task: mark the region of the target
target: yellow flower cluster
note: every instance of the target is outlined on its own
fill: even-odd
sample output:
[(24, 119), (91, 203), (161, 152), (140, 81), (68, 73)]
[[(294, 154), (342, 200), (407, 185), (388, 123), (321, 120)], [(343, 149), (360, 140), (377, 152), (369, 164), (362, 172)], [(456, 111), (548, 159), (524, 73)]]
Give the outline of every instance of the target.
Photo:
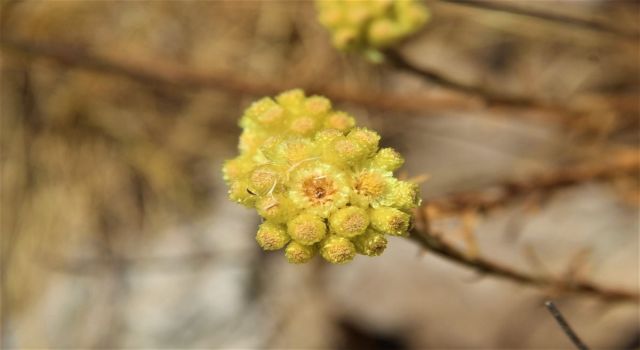
[(428, 9), (418, 0), (315, 0), (320, 23), (330, 30), (334, 46), (341, 50), (357, 50), (365, 52), (376, 52), (380, 49), (388, 47), (418, 30), (429, 18)]
[(410, 224), (410, 210), (420, 204), (418, 185), (396, 179), (392, 173), (405, 162), (399, 153), (390, 148), (379, 149), (380, 136), (374, 131), (356, 126), (354, 118), (345, 112), (333, 110), (329, 100), (320, 96), (306, 97), (302, 90), (290, 90), (279, 95), (274, 99), (267, 97), (254, 102), (244, 113), (239, 124), (244, 129), (239, 142), (240, 156), (226, 162), (223, 169), (224, 177), (230, 188), (229, 197), (234, 201), (255, 209), (265, 220), (258, 229), (256, 240), (264, 250), (284, 249), (286, 258), (292, 263), (308, 262), (317, 252), (328, 261), (336, 264), (350, 262), (357, 253), (369, 256), (379, 256), (387, 246), (386, 234), (399, 236), (406, 235)]

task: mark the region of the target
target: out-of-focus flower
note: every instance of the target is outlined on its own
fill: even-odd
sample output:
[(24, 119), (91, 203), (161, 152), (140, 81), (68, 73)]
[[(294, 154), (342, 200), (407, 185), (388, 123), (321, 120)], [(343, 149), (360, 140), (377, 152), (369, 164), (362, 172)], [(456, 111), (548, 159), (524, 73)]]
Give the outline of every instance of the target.
[(383, 58), (380, 50), (391, 46), (415, 32), (428, 21), (430, 15), (428, 10), (419, 0), (316, 0), (316, 6), (320, 23), (330, 31), (332, 38), (333, 45), (340, 50), (347, 51), (359, 51), (365, 53), (372, 61), (379, 61)]

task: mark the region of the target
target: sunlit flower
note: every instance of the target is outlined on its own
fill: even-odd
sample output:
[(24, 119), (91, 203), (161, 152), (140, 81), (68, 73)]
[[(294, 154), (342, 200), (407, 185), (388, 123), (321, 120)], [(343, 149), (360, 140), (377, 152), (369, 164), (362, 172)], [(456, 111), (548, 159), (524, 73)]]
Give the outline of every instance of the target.
[(291, 187), (289, 195), (294, 204), (300, 209), (304, 209), (321, 217), (325, 218), (338, 209), (345, 206), (348, 202), (351, 189), (344, 173), (330, 165), (322, 163), (316, 162), (311, 166), (303, 167), (295, 171), (291, 181)]
[(393, 176), (391, 172), (374, 169), (365, 169), (354, 174), (352, 181), (354, 190), (351, 197), (352, 202), (357, 205), (365, 208), (370, 206), (375, 208), (384, 205), (391, 205), (391, 200), (389, 197), (392, 187), (397, 180)]
[[(239, 144), (240, 156), (225, 162), (223, 168), (223, 177), (229, 186), (229, 199), (255, 209), (265, 221), (259, 226), (255, 239), (264, 251), (283, 250), (288, 262), (298, 264), (307, 262), (319, 252), (322, 258), (331, 263), (340, 264), (349, 262), (358, 254), (377, 257), (385, 250), (387, 243), (385, 235), (406, 235), (410, 225), (410, 210), (421, 204), (417, 185), (394, 178), (392, 172), (402, 165), (404, 159), (391, 148), (379, 149), (380, 134), (366, 128), (356, 127), (354, 118), (346, 113), (333, 110), (329, 100), (319, 96), (306, 97), (301, 90), (291, 90), (278, 95), (275, 99), (263, 98), (252, 104), (245, 112), (240, 123), (243, 129)], [(353, 12), (351, 20), (361, 15)]]

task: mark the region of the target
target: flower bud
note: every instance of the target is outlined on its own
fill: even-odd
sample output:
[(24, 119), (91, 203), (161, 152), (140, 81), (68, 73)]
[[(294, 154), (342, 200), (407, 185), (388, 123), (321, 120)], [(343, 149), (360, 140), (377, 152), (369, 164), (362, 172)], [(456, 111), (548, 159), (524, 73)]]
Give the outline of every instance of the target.
[(276, 100), (281, 106), (295, 114), (299, 113), (303, 106), (305, 99), (305, 95), (303, 90), (299, 89), (294, 89), (282, 93), (277, 96)]
[(316, 133), (314, 139), (320, 149), (327, 150), (328, 152), (328, 148), (332, 143), (332, 142), (338, 138), (343, 136), (342, 132), (336, 129), (325, 129), (320, 131)]
[(392, 207), (380, 207), (371, 210), (371, 225), (374, 229), (387, 234), (400, 236), (406, 234), (409, 228), (410, 222), (410, 215)]
[(330, 216), (329, 222), (332, 231), (338, 235), (349, 238), (360, 235), (365, 232), (369, 224), (369, 218), (368, 213), (363, 209), (355, 206), (351, 206), (339, 210)]
[(284, 225), (272, 223), (273, 222), (266, 221), (260, 225), (256, 235), (256, 240), (262, 249), (267, 250), (276, 250), (284, 248), (286, 244), (290, 241), (290, 237), (287, 234)]
[(253, 170), (253, 171), (249, 177), (250, 190), (254, 193), (260, 195), (270, 194), (279, 192), (282, 187), (282, 178), (280, 172), (274, 165), (262, 165)]
[(419, 4), (408, 1), (396, 1), (395, 5), (395, 11), (399, 19), (398, 23), (403, 27), (403, 31), (411, 31), (415, 28), (419, 27), (429, 20), (430, 14), (427, 8), (424, 7)]
[(312, 96), (307, 98), (304, 104), (307, 114), (314, 116), (318, 116), (323, 115), (331, 110), (331, 102), (327, 98), (320, 96)]
[(278, 223), (285, 223), (293, 215), (295, 215), (295, 210), (289, 199), (282, 195), (268, 195), (258, 199), (256, 202), (256, 208), (259, 214), (264, 218), (270, 221)]
[(353, 166), (363, 160), (366, 155), (367, 151), (359, 142), (345, 137), (340, 137), (332, 141), (328, 148), (325, 149), (323, 153), (323, 159), (330, 163), (340, 167), (346, 167)]
[(326, 260), (334, 264), (341, 264), (346, 263), (350, 261), (355, 257), (356, 253), (356, 249), (354, 245), (351, 241), (346, 238), (337, 236), (331, 236), (322, 242), (320, 250), (321, 256)]
[(419, 206), (421, 202), (419, 195), (419, 188), (417, 184), (409, 182), (403, 181), (396, 181), (392, 186), (389, 192), (390, 192), (389, 198), (392, 204), (392, 206), (402, 210), (409, 210), (415, 208)]
[(352, 28), (346, 27), (340, 28), (342, 29), (337, 29), (333, 37), (333, 42), (334, 46), (340, 49), (344, 50), (352, 48), (356, 42), (358, 37), (357, 31)]
[(319, 20), (331, 33), (334, 46), (341, 50), (358, 50), (377, 62), (382, 61), (380, 49), (388, 47), (415, 32), (428, 20), (429, 14), (426, 7), (422, 5), (420, 0), (392, 0), (352, 1), (316, 0)]
[(373, 22), (369, 28), (368, 37), (369, 41), (373, 44), (371, 45), (379, 47), (387, 46), (395, 41), (403, 35), (402, 30), (399, 24), (385, 18)]
[(245, 176), (252, 171), (255, 165), (249, 157), (239, 157), (234, 159), (225, 161), (223, 167), (223, 177), (225, 181), (229, 182), (238, 180)]
[(290, 131), (296, 135), (305, 136), (311, 135), (312, 133), (316, 131), (319, 126), (319, 121), (315, 118), (311, 116), (307, 115), (302, 115), (304, 116), (297, 117), (291, 120), (289, 127)]
[(378, 171), (374, 169), (372, 170), (363, 170), (355, 176), (354, 183), (354, 191), (352, 195), (352, 200), (356, 205), (364, 207), (370, 206), (375, 208), (384, 205), (390, 205), (387, 196), (389, 192), (389, 188), (395, 180), (390, 172)]
[(372, 256), (377, 256), (381, 255), (386, 248), (387, 244), (387, 240), (382, 233), (377, 232), (374, 230), (368, 229), (364, 234), (354, 238), (353, 242), (356, 248), (357, 252), (363, 255)]
[(241, 180), (230, 183), (230, 187), (228, 192), (229, 198), (233, 201), (248, 207), (253, 207), (257, 199), (257, 196), (248, 191), (248, 182)]
[(345, 132), (349, 130), (355, 126), (355, 119), (347, 113), (343, 112), (334, 112), (327, 117), (325, 123), (326, 128), (336, 129)]
[(309, 214), (301, 214), (296, 217), (287, 223), (287, 231), (291, 238), (304, 245), (311, 245), (320, 241), (326, 236), (326, 226), (323, 220), (317, 216)]
[(266, 110), (258, 115), (256, 119), (260, 125), (266, 128), (276, 128), (282, 125), (286, 118), (285, 113), (285, 109), (278, 105), (275, 105), (270, 107)]
[(281, 108), (274, 100), (268, 97), (265, 97), (251, 104), (247, 109), (242, 117), (240, 122), (241, 126), (245, 127), (250, 126), (252, 122), (257, 122), (264, 113), (274, 108), (278, 109)]
[(298, 264), (307, 263), (315, 254), (316, 248), (312, 246), (306, 246), (292, 240), (285, 249), (285, 256), (289, 263)]
[(376, 153), (371, 162), (371, 166), (375, 168), (388, 171), (395, 171), (403, 165), (404, 161), (403, 157), (397, 152), (391, 148), (382, 148)]
[(378, 149), (378, 144), (380, 139), (380, 135), (374, 131), (366, 128), (356, 128), (351, 130), (347, 136), (348, 139), (353, 140), (359, 143), (363, 148), (366, 156), (370, 156), (374, 154)]
[(319, 17), (319, 22), (325, 26), (330, 27), (338, 26), (343, 20), (343, 12), (336, 8), (329, 8), (321, 13)]
[(255, 131), (250, 131), (249, 129), (245, 129), (245, 131), (241, 134), (238, 147), (241, 153), (248, 154), (253, 154), (262, 144), (266, 138), (266, 137), (263, 133)]
[(361, 1), (358, 1), (350, 8), (346, 15), (347, 20), (350, 24), (359, 25), (359, 24), (367, 21), (372, 15), (371, 8), (369, 4)]

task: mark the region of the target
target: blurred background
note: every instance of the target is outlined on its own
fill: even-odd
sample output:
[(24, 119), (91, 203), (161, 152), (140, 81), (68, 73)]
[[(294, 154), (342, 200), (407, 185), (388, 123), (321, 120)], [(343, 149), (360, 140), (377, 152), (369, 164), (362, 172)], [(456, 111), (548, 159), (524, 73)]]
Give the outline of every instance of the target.
[[(483, 190), (509, 179), (525, 179), (576, 164), (603, 164), (622, 152), (639, 158), (640, 7), (636, 1), (427, 1), (432, 18), (420, 32), (390, 50), (387, 62), (376, 66), (357, 54), (340, 53), (331, 47), (329, 34), (318, 24), (312, 1), (15, 1), (0, 1), (1, 61), (1, 230), (2, 314), (0, 340), (3, 348), (140, 348), (415, 349), (442, 348), (571, 348), (571, 344), (543, 307), (543, 300), (553, 298), (581, 338), (591, 347), (639, 349), (640, 319), (638, 300), (613, 301), (594, 295), (565, 293), (553, 288), (539, 288), (473, 271), (425, 251), (413, 241), (396, 237), (381, 258), (359, 257), (345, 266), (329, 266), (318, 259), (299, 267), (287, 264), (281, 253), (263, 253), (254, 242), (258, 214), (228, 201), (220, 170), (223, 160), (237, 155), (238, 118), (253, 99), (297, 87), (332, 98), (336, 107), (354, 113), (359, 123), (380, 131), (385, 146), (395, 147), (407, 157), (402, 177), (428, 176), (421, 189), (426, 202), (462, 191)], [(470, 242), (478, 253), (524, 273), (571, 279), (577, 276), (603, 287), (639, 293), (638, 171), (599, 179), (586, 179), (553, 191), (514, 198), (495, 210), (454, 213), (438, 224), (450, 242)]]

